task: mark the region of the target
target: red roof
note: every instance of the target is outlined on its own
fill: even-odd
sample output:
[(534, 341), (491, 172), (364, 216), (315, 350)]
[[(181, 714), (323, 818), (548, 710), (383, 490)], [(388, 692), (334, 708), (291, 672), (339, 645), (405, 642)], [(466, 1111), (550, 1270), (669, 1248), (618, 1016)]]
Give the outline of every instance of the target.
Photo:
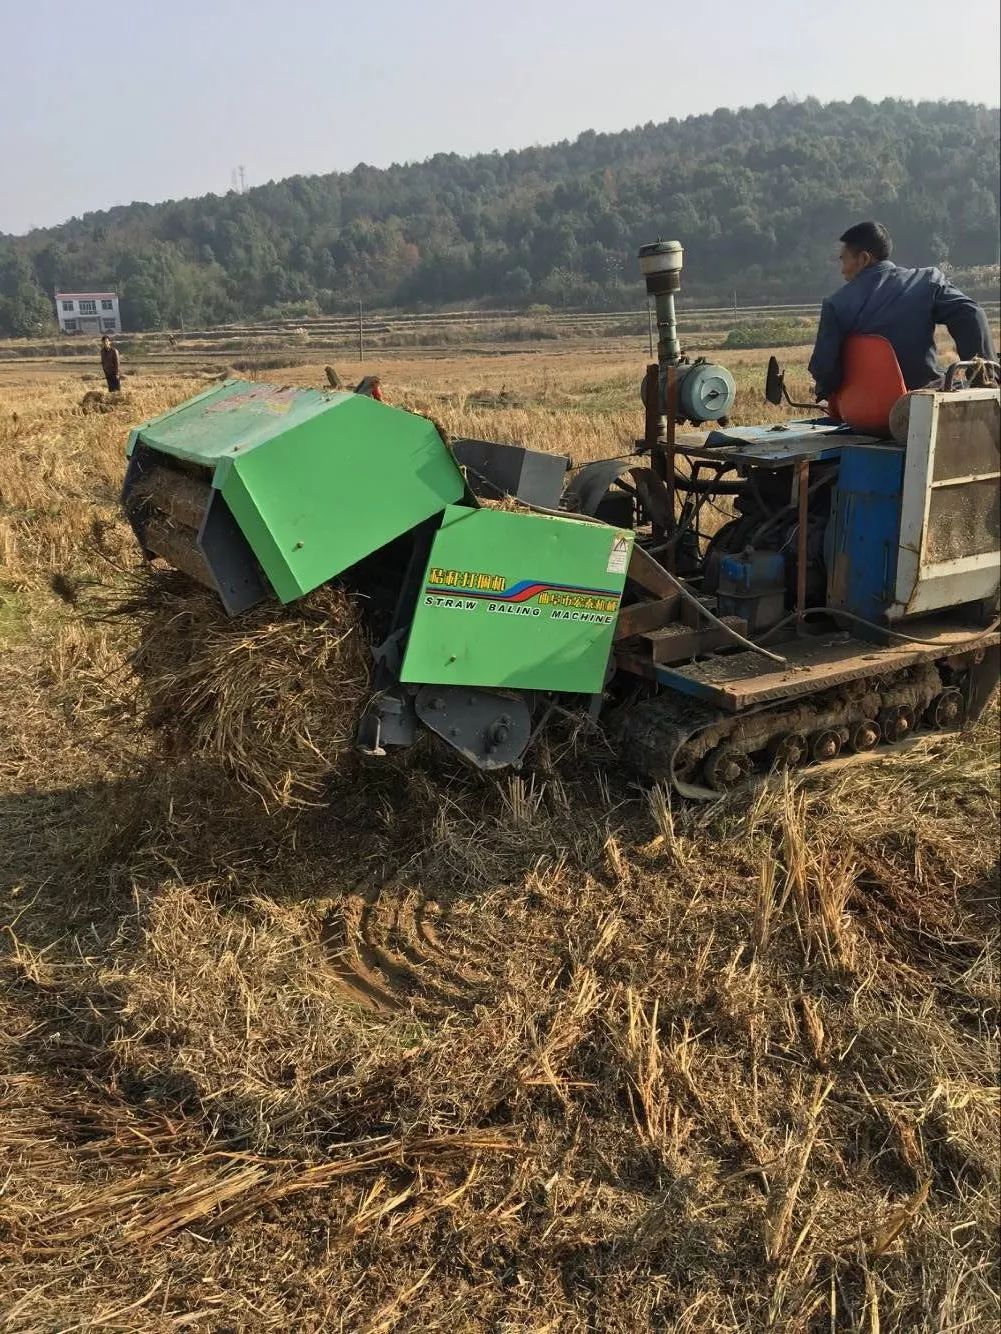
[(73, 297), (74, 298), (92, 298), (117, 299), (117, 293), (113, 292), (90, 291), (88, 292), (62, 292), (58, 291), (54, 294), (56, 299)]

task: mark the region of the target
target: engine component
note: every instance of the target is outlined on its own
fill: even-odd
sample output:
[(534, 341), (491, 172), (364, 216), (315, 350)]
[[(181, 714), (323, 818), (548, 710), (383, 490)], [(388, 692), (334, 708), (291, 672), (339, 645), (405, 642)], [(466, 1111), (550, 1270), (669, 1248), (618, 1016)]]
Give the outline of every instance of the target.
[(678, 340), (674, 300), (674, 293), (680, 290), (683, 259), (683, 247), (679, 242), (659, 240), (642, 246), (639, 252), (640, 269), (644, 277), (648, 294), (654, 297), (659, 335), (658, 348), (658, 360), (663, 364), (677, 362), (682, 354)]
[[(726, 415), (732, 408), (736, 397), (736, 387), (732, 374), (723, 366), (707, 362), (697, 362), (688, 367), (679, 366), (677, 376), (678, 414), (680, 419), (696, 424), (718, 420)], [(662, 390), (666, 405), (666, 383)]]
[[(730, 371), (721, 365), (701, 360), (689, 364), (683, 362), (674, 368), (676, 387), (676, 421), (698, 425), (723, 418), (732, 409), (736, 395), (735, 381)], [(668, 411), (668, 372), (665, 366), (660, 372), (660, 400), (663, 413)]]
[(749, 633), (752, 637), (769, 629), (781, 620), (785, 612), (786, 578), (786, 562), (781, 551), (757, 551), (748, 547), (741, 556), (727, 555), (721, 560), (718, 583), (718, 607), (720, 614), (738, 616), (746, 621)]
[[(675, 418), (678, 423), (689, 422), (695, 426), (722, 419), (732, 409), (736, 395), (735, 381), (727, 368), (703, 359), (691, 363), (683, 358), (675, 363), (669, 363), (674, 375), (676, 399)], [(668, 412), (669, 382), (668, 364), (662, 364), (659, 374), (659, 405), (662, 415)], [(648, 391), (647, 378), (643, 378), (640, 389), (641, 402), (646, 403)]]
[[(704, 357), (692, 363), (683, 355), (678, 336), (674, 299), (681, 286), (683, 248), (679, 242), (659, 240), (640, 247), (638, 259), (648, 294), (654, 298), (658, 331), (659, 405), (662, 415), (668, 411), (668, 368), (673, 368), (676, 390), (675, 415), (677, 422), (688, 421), (695, 425), (724, 418), (733, 405), (736, 393), (734, 378), (725, 367), (709, 363)], [(645, 378), (641, 388), (641, 399), (645, 403), (648, 389)]]

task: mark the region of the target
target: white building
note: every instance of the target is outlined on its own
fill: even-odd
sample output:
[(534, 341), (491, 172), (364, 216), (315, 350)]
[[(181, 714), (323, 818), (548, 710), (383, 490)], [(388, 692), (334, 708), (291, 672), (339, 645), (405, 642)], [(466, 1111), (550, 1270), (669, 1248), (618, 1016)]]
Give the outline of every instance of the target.
[(118, 294), (113, 292), (55, 292), (56, 313), (61, 332), (74, 333), (119, 334), (121, 330)]

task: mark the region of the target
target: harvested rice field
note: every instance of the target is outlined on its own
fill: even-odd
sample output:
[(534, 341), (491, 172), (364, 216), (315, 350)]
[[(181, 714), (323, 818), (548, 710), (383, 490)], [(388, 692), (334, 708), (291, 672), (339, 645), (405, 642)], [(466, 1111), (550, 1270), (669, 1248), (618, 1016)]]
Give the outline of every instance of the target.
[[(128, 429), (202, 387), (192, 375), (135, 375), (115, 402), (65, 367), (30, 366), (0, 375), (0, 1329), (11, 1331), (748, 1331), (982, 1331), (997, 1329), (999, 1200), (998, 716), (996, 702), (976, 728), (858, 767), (781, 782), (707, 806), (682, 806), (620, 774), (600, 734), (556, 729), (521, 775), (483, 776), (424, 747), (386, 766), (357, 756), (349, 727), (368, 686), (368, 665), (349, 603), (325, 589), (283, 616), (261, 608), (236, 627), (168, 577), (151, 587), (117, 505)], [(382, 360), (386, 398), (426, 413), (451, 431), (554, 449), (578, 461), (623, 452), (635, 437), (638, 353)], [(740, 418), (761, 420), (762, 358), (748, 354), (740, 369)], [(176, 657), (149, 661), (150, 627), (173, 626)], [(322, 365), (267, 371), (278, 383), (324, 384)]]

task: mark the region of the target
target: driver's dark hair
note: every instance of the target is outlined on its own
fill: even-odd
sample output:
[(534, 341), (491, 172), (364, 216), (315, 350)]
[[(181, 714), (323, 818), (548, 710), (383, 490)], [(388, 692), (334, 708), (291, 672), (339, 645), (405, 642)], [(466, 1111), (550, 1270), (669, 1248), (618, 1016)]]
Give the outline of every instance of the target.
[(885, 226), (875, 221), (865, 221), (851, 227), (838, 239), (855, 254), (865, 251), (872, 255), (874, 261), (878, 262), (889, 259), (892, 252), (892, 240)]

